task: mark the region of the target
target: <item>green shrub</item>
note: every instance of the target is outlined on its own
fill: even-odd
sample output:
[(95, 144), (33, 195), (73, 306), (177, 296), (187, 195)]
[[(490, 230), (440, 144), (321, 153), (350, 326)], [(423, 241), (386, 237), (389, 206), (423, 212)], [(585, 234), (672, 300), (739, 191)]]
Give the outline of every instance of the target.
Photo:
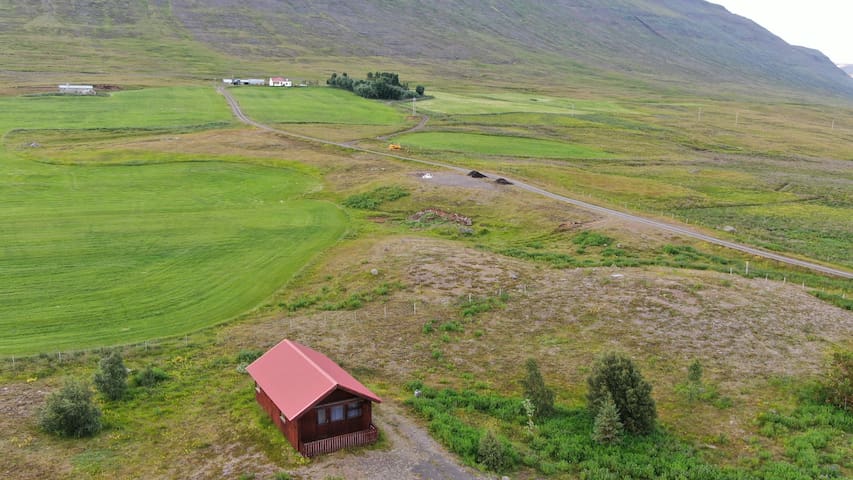
[(832, 356), (825, 374), (824, 388), (827, 402), (849, 412), (853, 413), (853, 352), (849, 351), (843, 351), (839, 352), (834, 352)]
[(44, 431), (62, 436), (77, 438), (95, 435), (101, 428), (101, 412), (92, 400), (92, 393), (87, 384), (69, 379), (60, 390), (48, 396), (44, 406), (38, 414), (38, 425)]
[(118, 400), (124, 395), (127, 389), (127, 379), (128, 373), (123, 361), (121, 354), (118, 350), (114, 350), (99, 361), (99, 369), (94, 376), (94, 383), (97, 389), (109, 400)]
[(589, 389), (588, 396), (588, 403), (593, 416), (597, 416), (608, 395), (612, 398), (619, 412), (620, 419), (626, 431), (638, 434), (650, 434), (654, 429), (656, 417), (656, 407), (651, 395), (652, 386), (642, 378), (641, 374), (630, 358), (616, 353), (608, 353), (597, 360), (587, 381)]
[(451, 322), (446, 322), (440, 325), (439, 329), (444, 332), (460, 332), (464, 331), (464, 327), (460, 323), (456, 321), (449, 321)]
[(237, 354), (236, 359), (238, 364), (245, 364), (247, 365), (253, 362), (261, 356), (264, 352), (260, 350), (242, 350)]
[(144, 369), (134, 374), (132, 379), (134, 384), (141, 387), (151, 387), (159, 383), (169, 379), (168, 374), (163, 370), (150, 364)]
[(487, 431), (480, 439), (477, 451), (477, 461), (488, 469), (497, 472), (504, 472), (514, 466), (515, 462), (514, 457), (516, 456), (511, 446), (497, 437), (490, 431)]
[(374, 210), (384, 203), (396, 200), (407, 196), (411, 194), (405, 188), (398, 186), (386, 186), (375, 189), (370, 192), (353, 195), (345, 199), (343, 204), (350, 208), (370, 210)]
[(613, 243), (613, 239), (604, 235), (591, 231), (583, 231), (571, 239), (573, 243), (582, 247), (601, 246), (606, 246)]

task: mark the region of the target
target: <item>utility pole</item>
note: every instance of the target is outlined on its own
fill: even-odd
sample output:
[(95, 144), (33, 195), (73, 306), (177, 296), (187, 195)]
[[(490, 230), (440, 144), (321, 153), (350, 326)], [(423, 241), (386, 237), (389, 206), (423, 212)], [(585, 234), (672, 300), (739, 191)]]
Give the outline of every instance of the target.
[(416, 99), (414, 96), (412, 99), (412, 115), (415, 116), (416, 114), (416, 109), (415, 105), (416, 103)]

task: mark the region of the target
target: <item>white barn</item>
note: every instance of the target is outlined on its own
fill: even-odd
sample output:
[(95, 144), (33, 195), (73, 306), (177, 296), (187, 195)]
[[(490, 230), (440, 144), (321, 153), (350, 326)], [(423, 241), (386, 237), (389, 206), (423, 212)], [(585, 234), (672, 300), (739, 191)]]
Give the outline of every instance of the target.
[(59, 90), (59, 93), (64, 94), (89, 95), (93, 95), (96, 93), (93, 85), (75, 85), (66, 83), (58, 86)]

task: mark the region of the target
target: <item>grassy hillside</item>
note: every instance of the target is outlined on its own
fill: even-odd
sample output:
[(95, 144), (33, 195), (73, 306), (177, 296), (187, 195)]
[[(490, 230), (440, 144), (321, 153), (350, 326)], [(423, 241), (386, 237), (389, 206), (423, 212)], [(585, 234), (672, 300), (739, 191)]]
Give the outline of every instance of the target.
[(147, 75), (149, 81), (192, 76), (225, 76), (235, 73), (278, 73), (262, 62), (274, 58), (288, 74), (320, 77), (335, 66), (363, 67), (365, 57), (383, 65), (406, 65), (442, 79), (478, 78), (482, 82), (510, 85), (531, 76), (543, 83), (565, 85), (572, 82), (604, 86), (691, 91), (754, 93), (756, 88), (770, 92), (803, 92), (853, 98), (853, 81), (819, 52), (791, 46), (749, 20), (731, 14), (723, 8), (701, 0), (670, 0), (652, 3), (636, 0), (557, 2), (502, 0), (485, 4), (469, 0), (454, 0), (440, 4), (359, 0), (344, 4), (326, 0), (308, 3), (265, 0), (246, 2), (175, 0), (56, 1), (35, 3), (19, 0), (5, 0), (0, 3), (0, 56), (6, 75), (38, 81), (40, 72), (76, 72), (94, 76), (124, 72)]

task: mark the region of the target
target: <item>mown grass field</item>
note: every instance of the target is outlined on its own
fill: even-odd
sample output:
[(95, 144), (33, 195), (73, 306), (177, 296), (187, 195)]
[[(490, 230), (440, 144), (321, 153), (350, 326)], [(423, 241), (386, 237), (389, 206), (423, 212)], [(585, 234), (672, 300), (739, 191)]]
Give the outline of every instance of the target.
[(381, 102), (363, 99), (343, 90), (323, 87), (301, 88), (264, 88), (238, 87), (231, 90), (245, 112), (254, 119), (263, 123), (293, 123), (394, 126), (405, 124), (405, 115), (398, 110)]
[[(320, 186), (316, 173), (304, 168), (270, 168), (251, 164), (251, 158), (113, 151), (91, 146), (101, 136), (109, 138), (146, 128), (161, 134), (175, 128), (205, 128), (230, 124), (230, 110), (211, 88), (178, 88), (126, 91), (107, 97), (29, 97), (0, 99), (0, 130), (13, 131), (0, 153), (0, 197), (2, 204), (0, 238), (0, 293), (0, 355), (63, 351), (134, 342), (183, 333), (235, 317), (253, 308), (283, 284), (315, 254), (336, 242), (346, 227), (345, 215), (330, 203), (302, 198)], [(75, 148), (44, 149), (38, 145), (18, 144), (46, 138), (51, 142), (71, 141)], [(58, 165), (69, 159), (86, 165)]]
[(0, 97), (0, 131), (5, 132), (15, 129), (69, 129), (162, 128), (232, 122), (230, 111), (213, 89), (205, 87), (172, 87), (122, 91), (112, 93), (108, 96), (34, 96)]
[(3, 249), (0, 354), (8, 355), (85, 348), (138, 341), (188, 332), (235, 316), (249, 310), (288, 280), (310, 257), (336, 241), (344, 230), (345, 218), (332, 204), (298, 199), (301, 194), (317, 185), (315, 179), (293, 171), (214, 162), (201, 162), (128, 167), (55, 167), (21, 177), (3, 186), (4, 208), (0, 216), (4, 227), (0, 239)]

